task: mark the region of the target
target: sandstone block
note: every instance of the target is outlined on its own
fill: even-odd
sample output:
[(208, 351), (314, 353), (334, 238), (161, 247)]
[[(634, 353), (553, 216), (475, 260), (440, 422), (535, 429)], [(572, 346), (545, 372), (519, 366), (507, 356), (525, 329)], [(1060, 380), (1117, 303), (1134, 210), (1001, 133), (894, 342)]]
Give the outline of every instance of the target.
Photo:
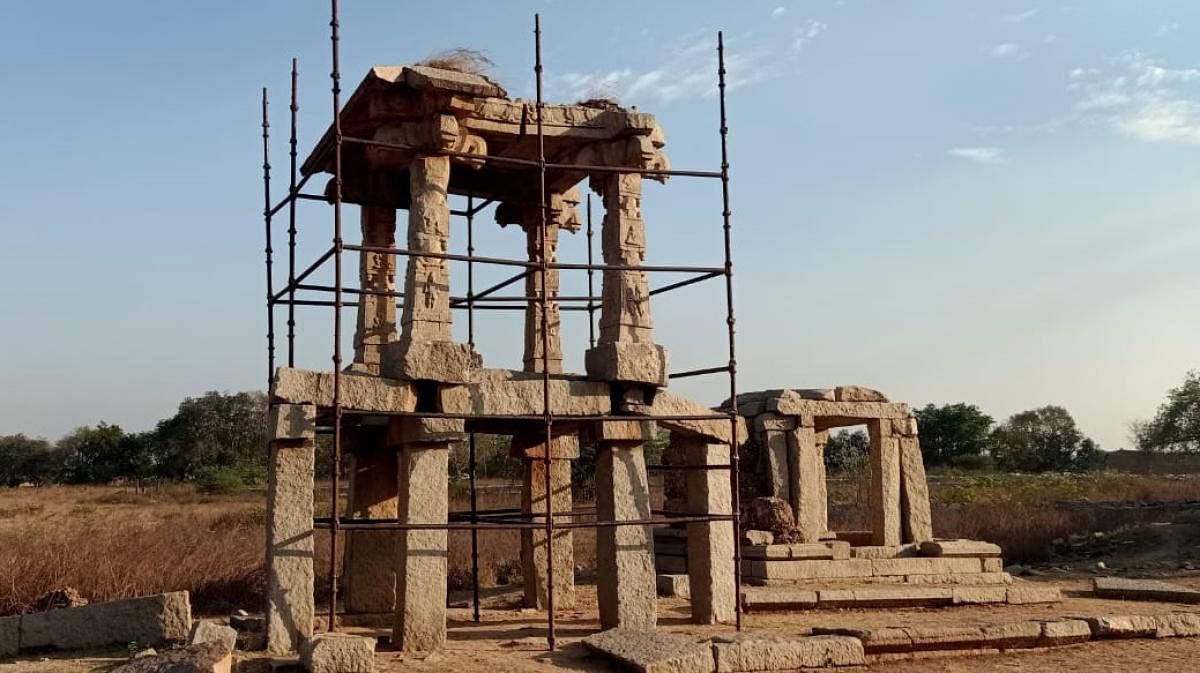
[(193, 645), (211, 642), (222, 643), (228, 650), (232, 651), (236, 649), (238, 634), (236, 630), (229, 626), (209, 621), (195, 621), (188, 635), (188, 644)]
[(0, 617), (0, 659), (16, 656), (19, 648), (20, 632), (20, 624), (21, 618), (18, 614), (14, 616)]
[[(447, 530), (411, 529), (398, 534), (396, 565), (396, 609), (392, 640), (400, 650), (427, 652), (439, 649), (446, 640)], [(448, 516), (448, 467), (449, 445), (413, 444), (401, 452), (398, 468), (398, 519), (410, 523), (444, 523)]]
[(862, 386), (852, 385), (834, 387), (834, 400), (841, 402), (889, 402), (888, 398), (882, 393), (876, 390)]
[[(649, 421), (602, 421), (595, 424), (595, 440), (601, 442), (609, 441), (618, 442), (640, 442), (654, 439), (654, 424)], [(578, 458), (578, 450), (576, 447), (576, 454), (573, 458)]]
[(97, 603), (24, 615), (20, 618), (19, 641), (21, 649), (47, 648), (64, 650), (81, 649), (134, 642), (146, 645), (158, 645), (186, 640), (191, 623), (191, 611), (187, 592), (183, 591), (144, 597)]
[[(411, 382), (353, 373), (343, 373), (340, 377), (340, 398), (344, 408), (366, 411), (414, 411), (416, 407), (416, 392)], [(311, 404), (320, 407), (331, 407), (333, 400), (333, 373), (281, 367), (277, 371), (272, 385), (271, 396), (276, 401), (294, 404)]]
[(321, 633), (315, 635), (304, 643), (301, 652), (302, 664), (309, 673), (374, 673), (374, 661), (375, 639), (341, 633)]
[[(725, 418), (708, 420), (657, 420), (658, 425), (671, 431), (687, 435), (693, 435), (713, 442), (728, 443), (733, 435), (731, 421)], [(665, 391), (659, 391), (655, 394), (649, 413), (653, 415), (670, 416), (693, 416), (716, 415), (720, 413), (703, 405)], [(737, 428), (737, 441), (739, 445), (745, 442), (748, 436), (744, 419), (739, 418), (734, 421)]]
[(948, 605), (952, 602), (952, 589), (942, 587), (881, 587), (879, 588), (866, 588), (823, 590), (818, 590), (818, 603), (819, 607), (848, 608), (891, 607), (930, 607)]
[(770, 430), (761, 433), (761, 446), (766, 458), (766, 466), (767, 470), (766, 479), (767, 491), (766, 495), (794, 503), (791, 496), (791, 470), (789, 456), (790, 452), (787, 433), (780, 431)]
[(912, 557), (910, 558), (874, 559), (869, 561), (872, 566), (872, 574), (879, 576), (898, 575), (921, 575), (971, 573), (980, 573), (983, 566), (978, 558), (940, 558)]
[(1157, 626), (1155, 638), (1174, 637), (1189, 637), (1200, 636), (1200, 614), (1189, 612), (1178, 612), (1155, 616)]
[[(342, 595), (347, 613), (391, 613), (395, 606), (395, 560), (397, 553), (397, 531), (346, 531)], [(353, 517), (394, 519), (398, 516), (397, 485), (398, 451), (388, 447), (381, 431), (356, 437), (350, 459), (348, 513)]]
[(999, 557), (1002, 549), (997, 545), (987, 542), (959, 539), (954, 540), (933, 540), (921, 542), (919, 546), (921, 555), (932, 557)]
[(1084, 618), (1091, 630), (1092, 637), (1096, 639), (1109, 639), (1153, 637), (1157, 633), (1159, 626), (1154, 615), (1110, 615)]
[(1007, 599), (1007, 586), (957, 586), (952, 589), (953, 603), (957, 605), (966, 604), (978, 604), (1005, 603)]
[(850, 550), (852, 558), (883, 559), (916, 557), (918, 550), (915, 544), (902, 544), (894, 546), (876, 546), (870, 545), (866, 546), (852, 547)]
[[(597, 594), (601, 625), (606, 628), (652, 629), (656, 624), (656, 577), (651, 529), (645, 526), (613, 526), (596, 530)], [(619, 445), (601, 445), (597, 452), (596, 471), (596, 506), (599, 519), (616, 521), (644, 519), (650, 516), (649, 486), (641, 444), (623, 448)]]
[(297, 651), (302, 640), (312, 633), (314, 617), (313, 531), (315, 467), (315, 439), (311, 438), (298, 443), (272, 441), (267, 488), (267, 650), (279, 654)]
[(911, 639), (913, 651), (934, 650), (952, 650), (977, 649), (985, 646), (986, 640), (982, 627), (974, 626), (925, 626), (921, 627), (908, 627), (904, 629)]
[(459, 442), (465, 439), (465, 421), (461, 419), (406, 417), (392, 419), (388, 426), (387, 446), (394, 447), (405, 444), (422, 443), (441, 444)]
[(909, 542), (922, 542), (933, 538), (931, 513), (927, 480), (917, 436), (899, 436), (900, 481), (900, 507), (902, 519), (902, 540)]
[(686, 598), (690, 597), (689, 578), (687, 574), (665, 574), (657, 574), (656, 581), (657, 595), (661, 597), (675, 597)]
[(753, 417), (753, 428), (755, 432), (787, 432), (795, 429), (797, 425), (797, 419), (794, 417), (784, 416), (770, 412), (766, 412)]
[(851, 558), (852, 549), (848, 543), (841, 541), (831, 541), (820, 543), (774, 544), (766, 545), (743, 545), (742, 554), (743, 559), (790, 560), (810, 559), (843, 560)]
[(138, 657), (132, 661), (113, 670), (112, 673), (231, 673), (232, 665), (232, 652), (220, 642), (207, 642), (169, 651)]
[(1085, 620), (1079, 619), (1065, 619), (1042, 622), (1041, 636), (1038, 642), (1039, 646), (1051, 647), (1085, 642), (1091, 638), (1091, 628)]
[(791, 610), (816, 608), (818, 602), (818, 591), (791, 588), (745, 587), (742, 591), (743, 610)]
[(315, 435), (316, 406), (311, 404), (274, 404), (270, 406), (268, 421), (268, 436), (277, 440), (301, 440)]
[[(575, 606), (573, 536), (571, 529), (556, 529), (548, 546), (545, 530), (523, 529), (520, 533), (525, 607), (548, 609), (549, 580), (548, 556), (552, 554), (555, 568), (553, 590), (556, 609), (569, 609)], [(533, 522), (544, 524), (548, 503), (554, 512), (570, 512), (573, 506), (571, 486), (571, 464), (565, 460), (551, 460), (549, 466), (549, 496), (547, 492), (547, 466), (544, 460), (525, 460), (521, 511), (530, 515)], [(566, 523), (570, 519), (556, 515), (555, 523)]]
[(936, 574), (906, 575), (902, 577), (903, 581), (910, 584), (941, 584), (959, 586), (999, 585), (1008, 585), (1013, 583), (1012, 577), (1006, 573), (998, 572), (985, 572), (979, 573), (972, 572), (968, 573)]
[(843, 402), (805, 399), (793, 391), (785, 391), (778, 397), (767, 401), (766, 409), (780, 414), (805, 418), (826, 417), (845, 419), (905, 419), (911, 415), (911, 409), (907, 404), (887, 402)]
[(472, 371), (480, 367), (482, 363), (480, 356), (472, 350), (469, 344), (437, 340), (431, 341), (401, 339), (384, 345), (381, 372), (385, 377), (410, 380), (430, 380), (442, 383), (465, 384), (470, 382)]
[[(746, 555), (746, 548), (767, 547), (772, 545), (775, 538), (774, 534), (769, 531), (755, 530), (742, 530), (744, 550), (742, 555)], [(757, 556), (764, 558), (766, 556)]]
[(1028, 584), (1010, 586), (1008, 590), (1007, 603), (1014, 604), (1049, 603), (1062, 601), (1061, 592), (1057, 586), (1052, 586)]
[(682, 635), (662, 631), (631, 628), (614, 628), (585, 637), (583, 643), (588, 649), (614, 661), (622, 667), (640, 673), (711, 673), (714, 669), (712, 647), (706, 642)]
[(981, 628), (984, 638), (984, 647), (1004, 650), (1020, 648), (1029, 648), (1037, 646), (1042, 636), (1042, 623), (1038, 621), (1020, 621), (1006, 623), (985, 625)]
[(733, 673), (747, 671), (793, 670), (803, 668), (820, 668), (838, 666), (852, 666), (865, 664), (865, 656), (861, 641), (850, 636), (827, 635), (792, 638), (769, 634), (742, 633), (731, 636), (718, 636), (712, 641), (717, 673)]
[(786, 434), (788, 449), (788, 468), (790, 501), (795, 513), (797, 531), (802, 542), (817, 542), (827, 528), (827, 503), (825, 466), (822, 452), (816, 443), (816, 433), (813, 427), (799, 424), (795, 430)]
[[(736, 544), (732, 523), (725, 521), (687, 523), (687, 547), (692, 617), (694, 623), (708, 624), (729, 622), (735, 619), (737, 586), (731, 579), (734, 575), (734, 555)], [(688, 512), (727, 515), (733, 514), (730, 475), (722, 470), (691, 470), (686, 473)], [(696, 465), (724, 465), (730, 462), (729, 446), (722, 444), (713, 444), (699, 440), (688, 445), (686, 450), (689, 463)]]
[(867, 629), (814, 627), (812, 631), (813, 635), (838, 635), (851, 637), (860, 641), (866, 654), (875, 655), (888, 653), (907, 652), (913, 650), (913, 639), (908, 629), (891, 627)]
[(871, 469), (870, 514), (869, 520), (875, 545), (900, 545), (902, 538), (901, 499), (901, 472), (899, 439), (890, 436), (890, 425), (886, 429), (879, 419), (867, 423), (870, 439), (870, 465)]
[(846, 560), (789, 560), (785, 561), (743, 560), (743, 573), (748, 576), (766, 579), (824, 579), (872, 576), (872, 561), (867, 559), (848, 559)]
[(1003, 571), (1003, 560), (998, 557), (994, 557), (990, 558), (986, 558), (982, 559), (982, 564), (983, 572), (988, 573), (999, 573)]
[(668, 362), (666, 350), (659, 344), (619, 341), (607, 343), (600, 343), (585, 352), (585, 369), (589, 378), (596, 380), (641, 383), (663, 386), (667, 386)]
[[(467, 413), (485, 415), (540, 415), (544, 412), (543, 377), (539, 374), (500, 369), (478, 369), (473, 372), (469, 385), (441, 387), (439, 394), (442, 411), (448, 413)], [(551, 411), (558, 416), (607, 414), (611, 412), (610, 385), (563, 375), (551, 375), (549, 384)]]
[(1161, 580), (1133, 579), (1114, 577), (1101, 577), (1093, 579), (1093, 591), (1099, 597), (1126, 600), (1142, 600), (1184, 603), (1200, 603), (1200, 591), (1181, 585)]

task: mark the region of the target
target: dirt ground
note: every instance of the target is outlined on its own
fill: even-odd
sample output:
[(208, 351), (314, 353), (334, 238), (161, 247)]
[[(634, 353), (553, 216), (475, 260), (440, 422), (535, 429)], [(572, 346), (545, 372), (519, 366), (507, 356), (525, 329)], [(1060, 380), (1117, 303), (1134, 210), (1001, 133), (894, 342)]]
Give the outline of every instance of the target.
[[(515, 592), (494, 592), (485, 598), (482, 623), (472, 623), (469, 607), (451, 607), (449, 642), (445, 651), (423, 658), (401, 655), (382, 644), (376, 658), (378, 673), (454, 671), (458, 673), (531, 673), (557, 670), (616, 671), (609, 663), (588, 653), (578, 641), (597, 629), (594, 586), (580, 586), (576, 609), (561, 612), (557, 621), (559, 648), (554, 652), (546, 652), (544, 614), (512, 608)], [(874, 663), (865, 670), (889, 673), (981, 673), (1025, 671), (1075, 673), (1200, 672), (1200, 638), (1095, 642), (1053, 650)], [(1086, 597), (1087, 580), (1056, 581), (1064, 590), (1067, 599), (1056, 605), (986, 606), (931, 609), (813, 611), (789, 613), (751, 613), (745, 617), (744, 629), (794, 635), (814, 626), (854, 626), (859, 627), (981, 624), (1095, 614), (1124, 614), (1195, 610), (1196, 606), (1163, 603), (1104, 600)], [(127, 660), (122, 650), (71, 658), (36, 658), (0, 665), (0, 673), (97, 673), (111, 670)], [(660, 604), (660, 625), (672, 631), (700, 636), (731, 632), (728, 627), (699, 627), (688, 623), (688, 603), (679, 599), (663, 599)], [(245, 656), (234, 669), (242, 673), (269, 672), (270, 660), (261, 656)], [(387, 629), (350, 625), (348, 631), (386, 636)], [(1200, 578), (1180, 578), (1181, 583), (1200, 587)], [(454, 595), (454, 605), (462, 605), (465, 595)]]

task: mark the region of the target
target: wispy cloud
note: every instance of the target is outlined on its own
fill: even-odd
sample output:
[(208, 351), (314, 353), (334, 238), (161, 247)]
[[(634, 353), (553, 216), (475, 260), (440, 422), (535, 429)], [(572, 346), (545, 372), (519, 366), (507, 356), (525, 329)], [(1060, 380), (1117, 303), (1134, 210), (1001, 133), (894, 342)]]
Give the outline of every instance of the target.
[[(579, 100), (601, 97), (617, 99), (623, 103), (637, 103), (643, 101), (666, 103), (689, 98), (713, 96), (717, 91), (716, 73), (717, 65), (715, 36), (704, 33), (692, 33), (682, 37), (653, 60), (658, 66), (647, 70), (627, 68), (588, 72), (570, 72), (548, 75), (547, 85), (553, 95), (560, 98)], [(727, 85), (730, 90), (754, 84), (780, 75), (765, 46), (742, 49), (737, 45), (755, 41), (727, 39), (725, 58)]]
[(991, 56), (997, 58), (1024, 60), (1030, 56), (1030, 52), (1025, 49), (1019, 43), (1001, 43), (990, 46), (986, 49), (986, 53)]
[(772, 11), (771, 16), (774, 17), (780, 17), (786, 12), (786, 8), (782, 6), (778, 6)]
[(795, 35), (792, 44), (793, 51), (797, 52), (801, 50), (811, 41), (826, 30), (828, 25), (820, 21), (810, 19), (800, 26), (795, 29)]
[(1002, 16), (1003, 21), (1011, 23), (1017, 23), (1024, 22), (1037, 16), (1040, 12), (1040, 8), (1035, 7), (1025, 11), (1018, 13)]
[(1069, 73), (1067, 91), (1075, 95), (1074, 109), (1088, 119), (1099, 121), (1120, 132), (1140, 140), (1200, 144), (1200, 68), (1172, 68), (1139, 52), (1135, 52), (1121, 59), (1117, 73), (1094, 68), (1076, 68)]
[(1158, 36), (1164, 36), (1177, 31), (1181, 28), (1181, 23), (1176, 22), (1160, 24), (1155, 33)]
[(988, 165), (996, 165), (1006, 163), (1007, 159), (1003, 148), (992, 146), (982, 146), (980, 147), (957, 147), (946, 150), (947, 155), (953, 157), (968, 160), (976, 163)]

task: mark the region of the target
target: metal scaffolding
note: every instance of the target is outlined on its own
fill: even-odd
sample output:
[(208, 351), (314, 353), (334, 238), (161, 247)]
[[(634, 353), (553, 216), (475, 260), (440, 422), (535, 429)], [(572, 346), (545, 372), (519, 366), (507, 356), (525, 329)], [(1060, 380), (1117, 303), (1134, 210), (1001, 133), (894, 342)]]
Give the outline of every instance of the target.
[[(703, 522), (728, 522), (733, 526), (736, 627), (742, 627), (739, 479), (737, 390), (726, 104), (726, 76), (723, 33), (717, 32), (717, 70), (721, 163), (718, 171), (629, 169), (621, 167), (547, 162), (545, 158), (542, 40), (540, 16), (534, 15), (535, 124), (539, 159), (529, 160), (443, 150), (440, 155), (525, 168), (538, 183), (540, 259), (536, 261), (475, 255), (474, 216), (493, 203), (467, 194), (467, 209), (449, 211), (466, 219), (467, 255), (344, 243), (342, 235), (342, 148), (347, 143), (394, 149), (412, 149), (405, 146), (343, 135), (339, 53), (340, 29), (338, 0), (331, 0), (330, 12), (333, 175), (328, 196), (301, 191), (315, 172), (297, 176), (298, 67), (292, 58), (291, 77), (288, 193), (272, 206), (267, 88), (262, 90), (262, 121), (267, 323), (268, 388), (276, 368), (275, 309), (287, 307), (287, 366), (295, 366), (296, 306), (332, 307), (333, 319), (332, 378), (333, 388), (331, 426), (318, 429), (332, 435), (330, 516), (314, 518), (314, 529), (329, 529), (329, 594), (326, 628), (335, 631), (339, 573), (339, 533), (343, 531), (470, 530), (474, 621), (480, 621), (478, 532), (510, 530), (543, 530), (549, 546), (556, 530)], [(595, 509), (574, 508), (569, 512), (554, 512), (553, 498), (547, 497), (545, 516), (508, 509), (479, 510), (476, 479), (476, 433), (468, 426), (469, 512), (452, 512), (446, 523), (408, 523), (393, 519), (346, 518), (339, 511), (341, 467), (347, 418), (360, 415), (478, 420), (540, 421), (549, 447), (555, 423), (587, 421), (726, 420), (730, 422), (729, 463), (717, 465), (654, 465), (649, 470), (728, 470), (733, 506), (731, 514), (683, 514), (654, 510), (647, 519), (607, 521), (573, 519), (597, 517)], [(536, 301), (541, 325), (542, 415), (511, 415), (423, 412), (363, 412), (343, 408), (341, 397), (342, 357), (342, 309), (359, 305), (345, 295), (381, 295), (403, 299), (404, 293), (343, 286), (343, 253), (349, 251), (435, 258), (467, 264), (467, 295), (451, 298), (450, 308), (467, 311), (468, 344), (475, 346), (475, 310), (524, 311)], [(651, 289), (652, 296), (718, 277), (724, 277), (729, 360), (726, 365), (669, 373), (671, 379), (727, 372), (731, 404), (727, 412), (690, 415), (554, 415), (550, 403), (548, 301), (566, 302), (560, 310), (588, 312), (589, 346), (596, 345), (595, 316), (601, 298), (595, 295), (594, 272), (609, 270), (636, 270), (654, 273), (684, 273), (691, 277)], [(548, 242), (546, 174), (558, 170), (719, 179), (721, 184), (724, 263), (721, 267), (596, 264), (593, 259), (593, 232), (590, 194), (587, 201), (587, 263), (551, 263), (546, 253)], [(333, 208), (332, 246), (297, 274), (296, 251), (296, 206), (299, 201), (322, 201)], [(276, 290), (273, 278), (272, 221), (286, 206), (288, 225), (288, 283)], [(547, 296), (547, 270), (587, 271), (587, 296)], [(518, 267), (517, 274), (476, 293), (475, 264)], [(547, 644), (555, 649), (554, 553), (547, 553)], [(539, 271), (541, 292), (535, 296), (494, 294)], [(332, 286), (304, 282), (332, 258), (334, 282)], [(545, 493), (551, 494), (551, 450), (542, 455)], [(297, 291), (331, 295), (333, 300), (297, 298)]]

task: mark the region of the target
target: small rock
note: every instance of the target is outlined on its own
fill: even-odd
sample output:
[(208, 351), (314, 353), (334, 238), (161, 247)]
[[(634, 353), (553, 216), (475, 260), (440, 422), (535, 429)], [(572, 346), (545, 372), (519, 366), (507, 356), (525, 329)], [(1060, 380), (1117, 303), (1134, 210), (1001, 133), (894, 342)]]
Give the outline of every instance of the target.
[(755, 530), (746, 530), (743, 534), (743, 540), (745, 544), (754, 545), (770, 545), (774, 543), (774, 535), (771, 531)]
[(1098, 561), (1096, 564), (1096, 568), (1100, 570), (1104, 570), (1108, 568), (1104, 561)]
[(148, 648), (138, 652), (133, 655), (132, 659), (137, 659), (145, 657), (156, 656), (159, 654), (154, 648)]
[(232, 651), (236, 648), (239, 633), (231, 627), (214, 622), (202, 621), (195, 621), (188, 636), (188, 645), (195, 645), (213, 642), (221, 643), (227, 650)]

